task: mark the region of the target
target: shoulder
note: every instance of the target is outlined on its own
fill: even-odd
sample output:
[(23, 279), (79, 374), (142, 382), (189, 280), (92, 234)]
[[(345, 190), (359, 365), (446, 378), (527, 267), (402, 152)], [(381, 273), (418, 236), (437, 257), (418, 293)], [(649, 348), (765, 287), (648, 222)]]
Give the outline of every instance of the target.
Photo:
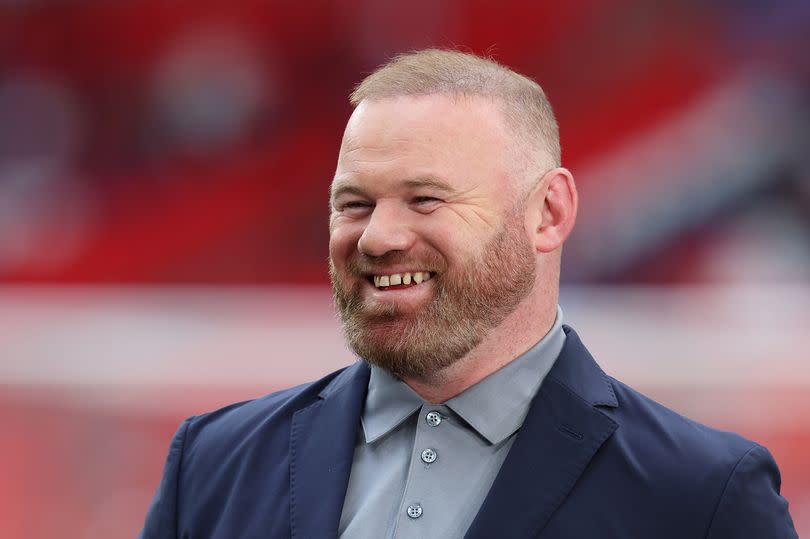
[[(604, 442), (590, 464), (587, 480), (572, 494), (587, 506), (602, 508), (606, 522), (629, 513), (637, 515), (638, 536), (662, 536), (661, 530), (669, 530), (669, 536), (703, 536), (711, 539), (745, 537), (796, 537), (784, 497), (780, 497), (780, 475), (774, 459), (764, 447), (737, 434), (710, 427), (682, 415), (648, 397), (605, 373), (594, 360), (572, 328), (565, 328), (567, 336), (565, 345), (548, 377), (554, 380), (591, 407), (591, 412), (609, 419), (613, 432)], [(607, 484), (615, 495), (605, 500), (604, 489)]]
[(210, 412), (190, 417), (181, 425), (178, 435), (182, 432), (185, 457), (192, 457), (200, 453), (207, 454), (233, 450), (236, 445), (263, 440), (280, 440), (279, 434), (287, 432), (295, 412), (308, 407), (330, 393), (343, 390), (351, 381), (352, 377), (358, 375), (357, 371), (365, 368), (363, 364), (358, 363), (329, 374), (318, 380), (282, 390), (254, 399), (235, 403)]
[(618, 404), (615, 408), (601, 409), (619, 425), (609, 443), (622, 463), (636, 467), (633, 471), (643, 477), (649, 477), (668, 486), (673, 496), (682, 496), (686, 499), (712, 498), (717, 499), (740, 461), (748, 454), (761, 446), (735, 433), (714, 428), (684, 416), (613, 378), (609, 378)]
[(566, 327), (566, 342), (547, 378), (556, 381), (578, 397), (612, 420), (616, 424), (616, 429), (609, 443), (617, 449), (644, 462), (667, 461), (671, 467), (678, 467), (679, 463), (705, 462), (710, 465), (718, 459), (732, 461), (739, 458), (755, 444), (738, 435), (709, 427), (679, 414), (605, 373), (596, 362), (573, 329)]
[(314, 403), (322, 403), (333, 395), (338, 403), (344, 401), (346, 395), (361, 396), (368, 370), (361, 362), (312, 382), (269, 394), (263, 397), (230, 405), (211, 412), (188, 418), (180, 426), (171, 443), (160, 485), (147, 515), (143, 537), (205, 536), (222, 523), (222, 519), (231, 519), (256, 506), (257, 500), (262, 500), (267, 533), (273, 536), (286, 534), (286, 516), (289, 512), (285, 495), (289, 487), (291, 427), (300, 411), (313, 409)]
[(664, 457), (684, 459), (694, 465), (694, 461), (703, 461), (715, 463), (719, 460), (735, 462), (758, 444), (737, 434), (708, 426), (682, 415), (612, 377), (608, 377), (617, 401), (618, 406), (606, 412), (619, 424), (619, 436), (635, 442), (646, 452)]
[(659, 507), (679, 508), (674, 520), (685, 509), (699, 521), (708, 522), (709, 537), (733, 537), (756, 530), (752, 537), (795, 537), (787, 502), (780, 494), (781, 477), (774, 459), (766, 448), (737, 434), (713, 428), (683, 416), (613, 378), (609, 378), (619, 406), (602, 410), (619, 424), (613, 436), (607, 443), (609, 465), (621, 471), (623, 481), (646, 492), (646, 499), (660, 501)]

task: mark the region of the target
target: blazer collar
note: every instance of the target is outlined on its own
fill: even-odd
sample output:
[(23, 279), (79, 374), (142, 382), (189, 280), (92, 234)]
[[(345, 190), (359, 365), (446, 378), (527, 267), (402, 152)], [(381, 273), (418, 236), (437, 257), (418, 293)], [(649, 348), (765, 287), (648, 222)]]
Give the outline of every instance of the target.
[(593, 406), (618, 407), (618, 403), (610, 379), (599, 366), (588, 351), (575, 331), (570, 326), (562, 326), (566, 336), (566, 342), (555, 365), (547, 377), (554, 379)]
[(290, 437), (290, 517), (292, 537), (308, 537), (329, 538), (336, 537), (351, 468), (356, 437), (369, 377), (369, 370), (364, 362), (359, 362), (342, 371), (322, 390), (314, 403), (293, 413)]
[(477, 516), (467, 533), (466, 538), (511, 537), (534, 537), (539, 535), (553, 514), (569, 493), (598, 450), (617, 428), (617, 423), (601, 411), (600, 407), (616, 407), (618, 404), (609, 379), (595, 362), (574, 331), (566, 326), (566, 342), (555, 364), (536, 395), (528, 414)]

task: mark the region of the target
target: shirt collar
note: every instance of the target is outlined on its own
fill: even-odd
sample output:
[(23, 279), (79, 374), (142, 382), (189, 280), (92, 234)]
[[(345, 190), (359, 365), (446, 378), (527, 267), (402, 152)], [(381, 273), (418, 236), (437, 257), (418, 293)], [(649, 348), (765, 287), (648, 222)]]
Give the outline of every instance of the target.
[[(450, 408), (491, 444), (499, 443), (518, 430), (526, 416), (532, 400), (543, 380), (553, 365), (565, 342), (565, 334), (562, 329), (563, 313), (558, 305), (556, 320), (549, 332), (529, 350), (500, 369), (445, 403)], [(383, 369), (372, 365), (365, 406), (361, 419), (366, 443), (374, 442), (397, 427), (426, 402), (406, 384)]]
[(364, 411), (361, 418), (366, 443), (371, 443), (382, 437), (395, 428), (421, 407), (424, 400), (406, 384), (385, 370), (372, 365)]
[(545, 377), (552, 367), (565, 342), (565, 334), (562, 328), (562, 309), (558, 306), (556, 320), (549, 332), (536, 344), (525, 353), (447, 402), (447, 406), (462, 418), (483, 437), (492, 444), (500, 443), (520, 428), (528, 412), (531, 402)]

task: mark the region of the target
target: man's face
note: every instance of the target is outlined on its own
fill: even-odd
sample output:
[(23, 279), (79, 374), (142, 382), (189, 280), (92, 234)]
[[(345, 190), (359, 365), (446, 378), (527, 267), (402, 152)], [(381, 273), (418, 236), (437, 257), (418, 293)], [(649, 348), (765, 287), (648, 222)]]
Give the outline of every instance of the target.
[(450, 365), (467, 354), (525, 298), (534, 284), (535, 256), (524, 228), (524, 217), (512, 171), (510, 137), (495, 106), (484, 99), (441, 96), (423, 96), (360, 103), (351, 118), (345, 134), (332, 187), (332, 211), (330, 221), (330, 272), (337, 306), (351, 347), (361, 357), (402, 377), (427, 377)]

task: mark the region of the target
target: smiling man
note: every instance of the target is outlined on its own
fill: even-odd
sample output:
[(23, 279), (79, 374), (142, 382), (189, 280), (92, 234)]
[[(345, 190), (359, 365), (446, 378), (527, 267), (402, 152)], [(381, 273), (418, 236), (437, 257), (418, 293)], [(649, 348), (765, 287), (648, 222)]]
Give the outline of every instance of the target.
[[(558, 273), (560, 243), (573, 225), (577, 198), (569, 171), (553, 167), (554, 158), (548, 155), (530, 166), (514, 149), (520, 143), (504, 122), (498, 105), (486, 97), (453, 95), (402, 96), (377, 101), (362, 95), (373, 90), (373, 78), (357, 90), (354, 99), (359, 102), (347, 127), (332, 188), (330, 263), (336, 300), (350, 344), (359, 356), (407, 381), (422, 397), (440, 403), (468, 388), (530, 348), (550, 329), (556, 315), (556, 291), (543, 285)], [(555, 195), (544, 208), (540, 201), (547, 192)]]
[(331, 191), (330, 270), (335, 299), (349, 344), (362, 361), (318, 381), (186, 420), (172, 440), (162, 482), (147, 516), (143, 538), (344, 537), (688, 538), (797, 537), (785, 501), (779, 494), (779, 472), (767, 449), (733, 434), (717, 431), (679, 416), (603, 373), (572, 329), (564, 325), (558, 298), (561, 249), (577, 218), (577, 195), (572, 174), (561, 166), (557, 127), (548, 101), (538, 84), (490, 60), (454, 51), (427, 50), (399, 56), (366, 78), (351, 96), (354, 111), (345, 130)]

